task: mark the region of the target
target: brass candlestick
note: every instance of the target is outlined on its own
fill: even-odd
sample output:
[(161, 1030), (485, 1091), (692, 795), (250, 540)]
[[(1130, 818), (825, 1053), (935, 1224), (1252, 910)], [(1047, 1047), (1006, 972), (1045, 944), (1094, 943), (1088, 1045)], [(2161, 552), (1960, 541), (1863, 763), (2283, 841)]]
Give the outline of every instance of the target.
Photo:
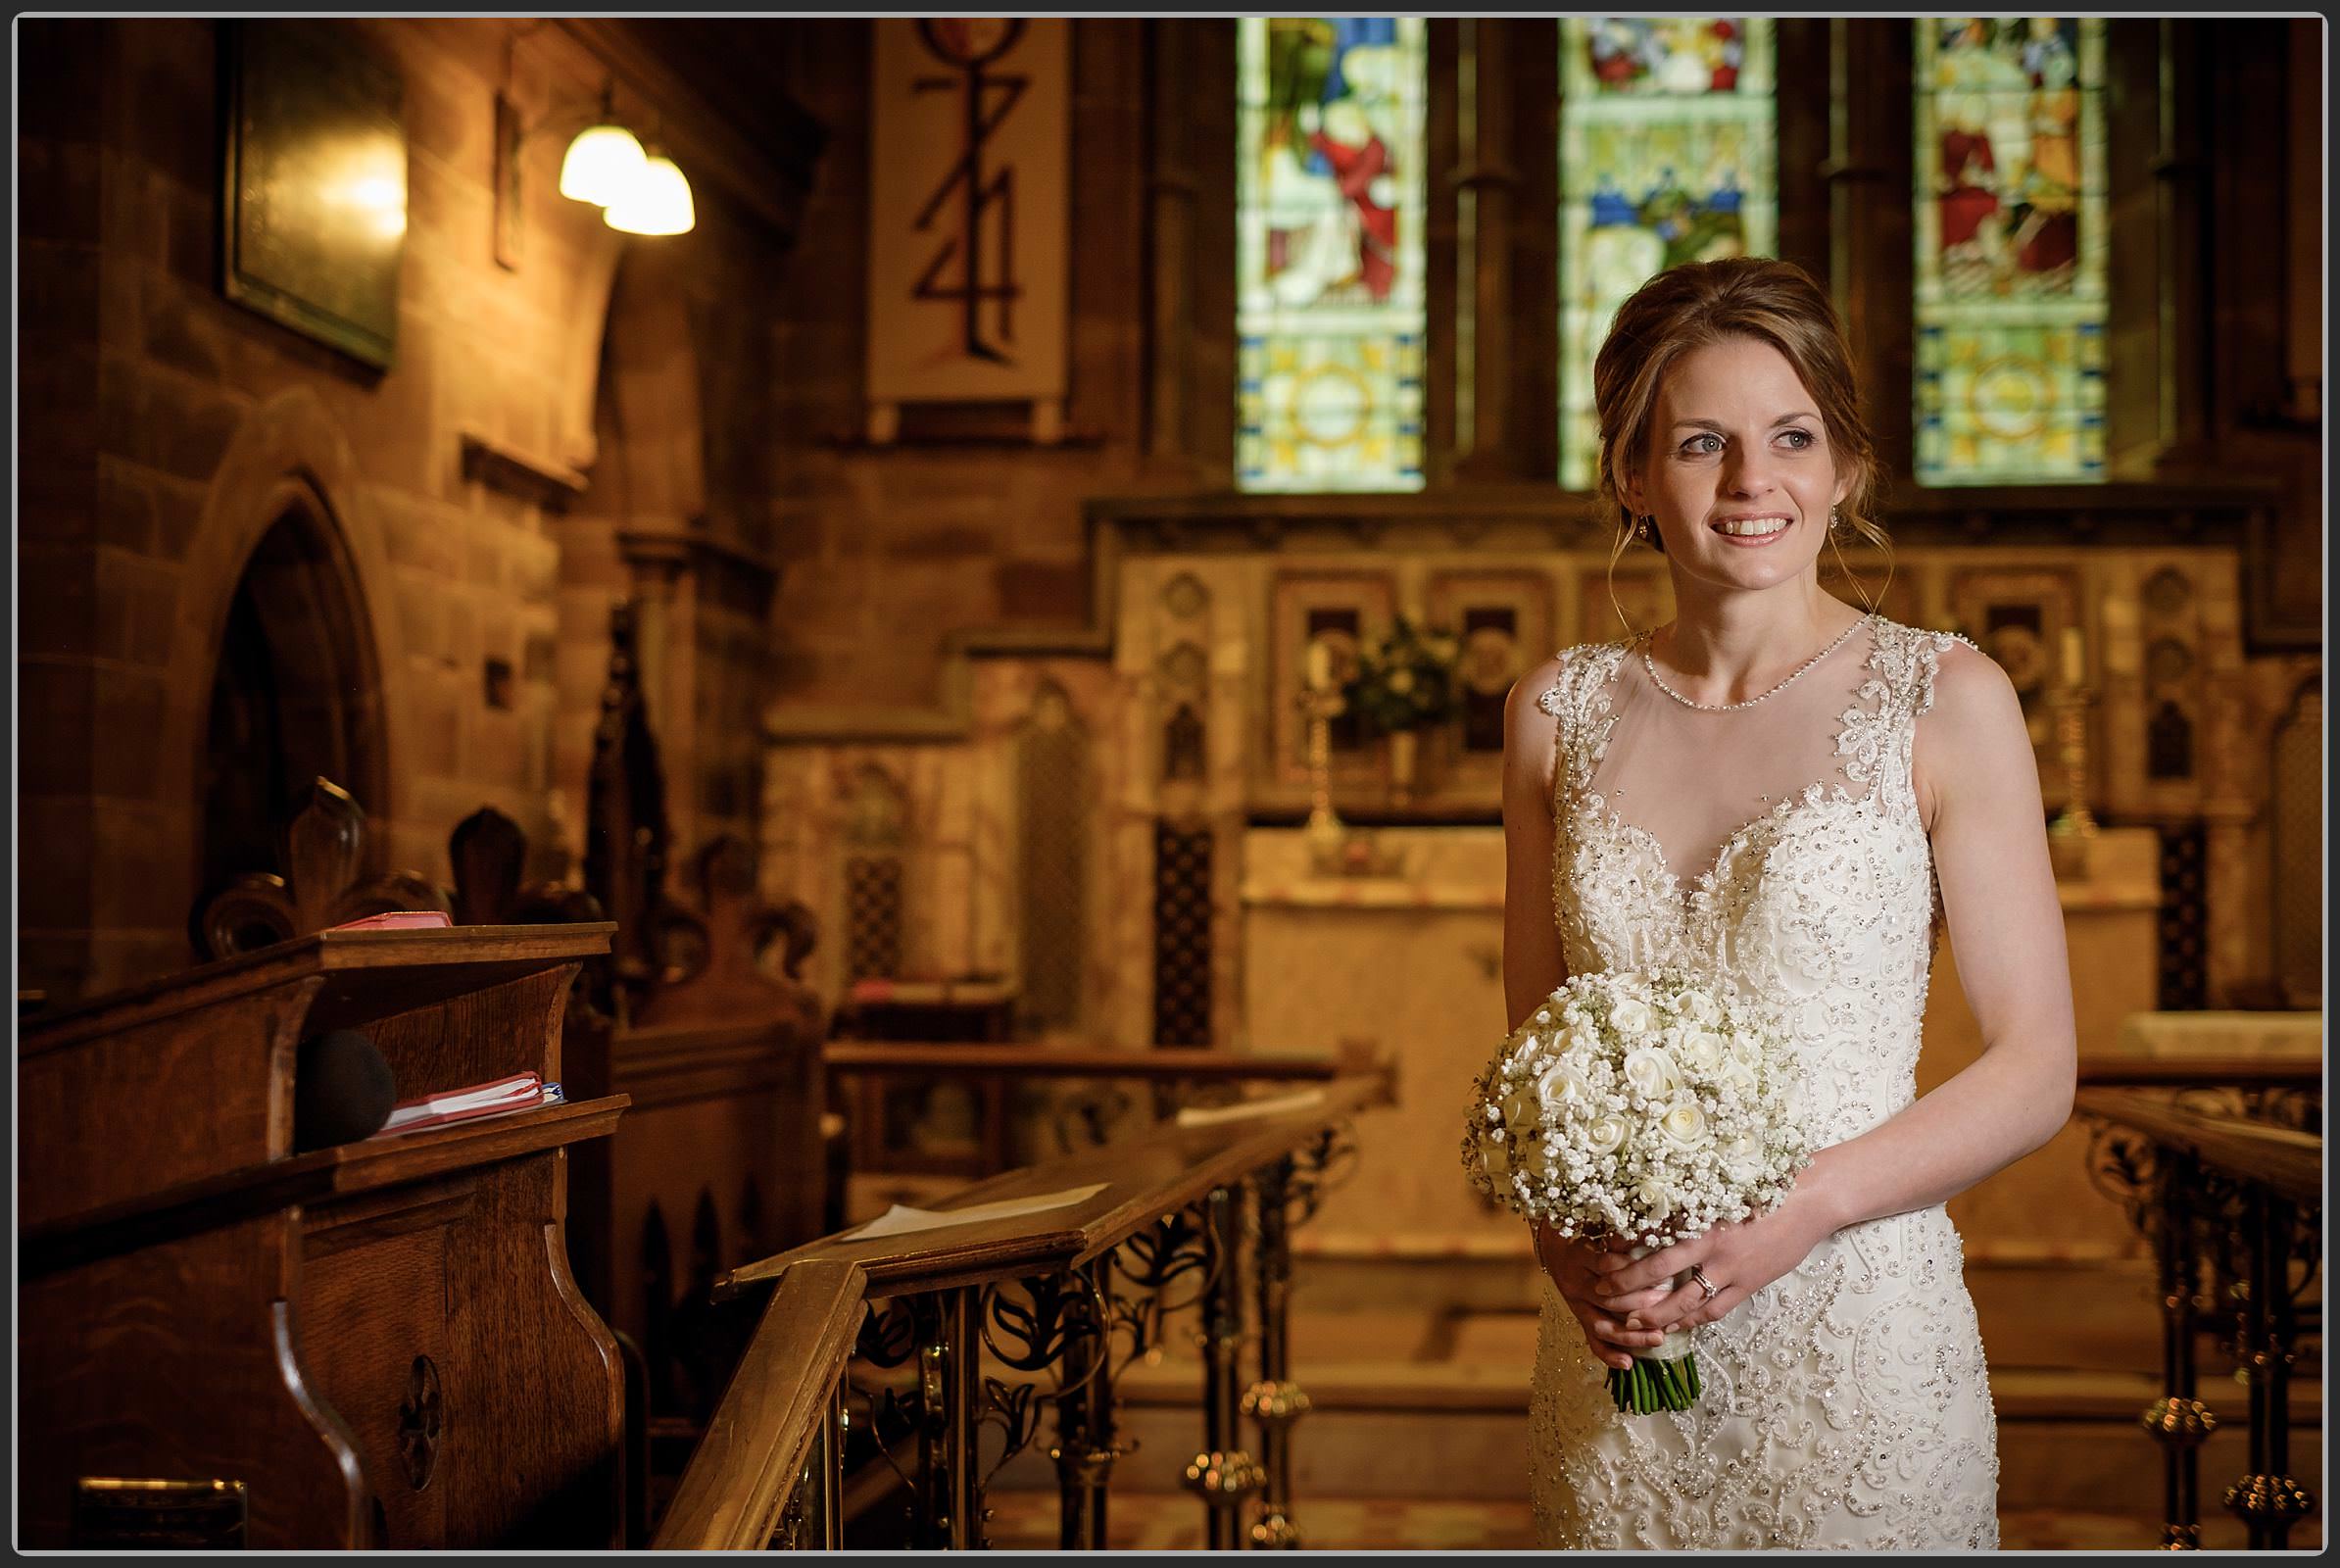
[(1330, 682), (1329, 658), (1319, 657), (1321, 644), (1311, 651), (1309, 677), (1297, 699), (1307, 721), (1307, 752), (1311, 788), (1311, 810), (1304, 830), (1313, 860), (1321, 869), (1338, 864), (1348, 830), (1332, 807), (1330, 787), (1329, 721), (1342, 709), (1343, 701), (1338, 687)]
[(2093, 700), (2093, 690), (2081, 684), (2069, 687), (2054, 699), (2059, 756), (2065, 774), (2067, 799), (2064, 808), (2048, 826), (2052, 863), (2059, 878), (2077, 878), (2085, 875), (2090, 845), (2098, 833), (2098, 826), (2087, 805), (2087, 710)]

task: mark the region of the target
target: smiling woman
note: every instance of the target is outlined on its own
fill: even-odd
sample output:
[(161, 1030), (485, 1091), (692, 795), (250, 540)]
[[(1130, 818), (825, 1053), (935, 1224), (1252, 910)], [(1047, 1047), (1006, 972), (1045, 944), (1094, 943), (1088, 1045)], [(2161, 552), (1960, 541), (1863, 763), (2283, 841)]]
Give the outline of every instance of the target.
[[(2073, 1026), (2062, 924), (2028, 742), (2011, 682), (1970, 643), (1859, 612), (1820, 589), (1820, 555), (1847, 528), (1883, 542), (1871, 518), (1877, 469), (1841, 331), (1824, 293), (1790, 264), (1739, 259), (1678, 267), (1626, 302), (1596, 364), (1603, 489), (1620, 507), (1619, 553), (1638, 533), (1666, 554), (1679, 618), (1622, 641), (1565, 650), (1514, 689), (1506, 742), (1506, 1001), (1516, 1021), (1573, 977), (1678, 969), (1772, 1030), (1818, 1152), (1776, 1209), (1652, 1250), (1601, 1250), (1539, 1228), (1535, 1245), (1548, 1277), (1532, 1407), (1532, 1493), (1543, 1544), (1570, 1547), (1987, 1547), (1998, 1544), (1996, 1434), (1982, 1346), (1945, 1200), (2046, 1142), (2068, 1117), (2074, 1077)], [(1914, 1078), (1933, 949), (1945, 927), (1987, 1045), (1980, 1059), (1919, 1101)], [(1690, 1328), (1705, 1394), (1685, 1409), (1625, 1417), (1603, 1390), (1610, 1373)]]

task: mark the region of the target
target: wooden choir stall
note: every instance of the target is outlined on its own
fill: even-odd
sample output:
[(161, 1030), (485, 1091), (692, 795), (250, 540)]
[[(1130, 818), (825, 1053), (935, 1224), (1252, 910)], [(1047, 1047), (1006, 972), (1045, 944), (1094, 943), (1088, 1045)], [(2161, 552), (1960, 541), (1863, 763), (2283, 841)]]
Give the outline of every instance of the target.
[(24, 1023), (20, 1045), (20, 1542), (28, 1547), (613, 1547), (621, 1543), (623, 1382), (616, 1343), (571, 1281), (563, 1237), (567, 1153), (614, 1131), (625, 1097), (573, 1099), (421, 1130), (346, 1137), (331, 1076), (347, 1067), (317, 1042), (369, 1040), (402, 1101), (525, 1073), (561, 1081), (562, 1010), (580, 963), (608, 951), (610, 924), (321, 930)]

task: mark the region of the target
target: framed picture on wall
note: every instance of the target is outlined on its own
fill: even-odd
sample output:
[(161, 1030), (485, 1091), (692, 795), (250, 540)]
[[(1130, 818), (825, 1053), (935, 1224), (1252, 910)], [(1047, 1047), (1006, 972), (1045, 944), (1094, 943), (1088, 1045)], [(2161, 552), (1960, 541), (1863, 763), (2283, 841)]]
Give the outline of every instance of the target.
[(408, 212), (407, 150), (400, 77), (367, 48), (356, 21), (269, 19), (222, 23), (221, 39), (223, 120), (222, 289), (228, 299), (379, 370), (391, 367), (396, 341), (399, 280)]

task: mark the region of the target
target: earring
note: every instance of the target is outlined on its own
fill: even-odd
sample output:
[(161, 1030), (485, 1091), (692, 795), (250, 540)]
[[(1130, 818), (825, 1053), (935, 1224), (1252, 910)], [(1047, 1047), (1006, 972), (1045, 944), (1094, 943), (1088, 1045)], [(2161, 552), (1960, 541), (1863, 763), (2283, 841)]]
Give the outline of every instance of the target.
[(1646, 514), (1641, 518), (1637, 531), (1644, 542), (1654, 543), (1656, 536), (1654, 514)]
[(1834, 531), (1841, 532), (1845, 526), (1839, 514), (1836, 507), (1831, 506), (1828, 523), (1829, 528)]

